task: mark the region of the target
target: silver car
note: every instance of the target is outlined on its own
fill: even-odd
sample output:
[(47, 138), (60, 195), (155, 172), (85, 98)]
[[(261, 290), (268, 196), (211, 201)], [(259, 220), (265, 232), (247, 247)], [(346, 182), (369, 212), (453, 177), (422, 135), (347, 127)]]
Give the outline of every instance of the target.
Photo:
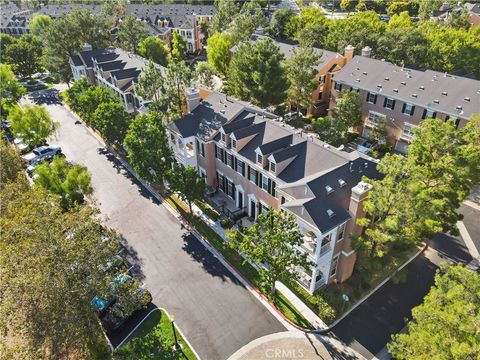
[(32, 152), (23, 156), (23, 159), (29, 164), (34, 164), (39, 162), (39, 160), (45, 160), (53, 158), (53, 156), (57, 155), (61, 156), (63, 155), (60, 147), (58, 146), (42, 146), (35, 148)]

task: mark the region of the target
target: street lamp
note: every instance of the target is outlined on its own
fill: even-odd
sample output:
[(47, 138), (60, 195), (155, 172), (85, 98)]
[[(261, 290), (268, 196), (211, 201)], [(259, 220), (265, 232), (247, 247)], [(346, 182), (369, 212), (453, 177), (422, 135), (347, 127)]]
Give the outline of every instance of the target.
[(181, 349), (181, 345), (178, 342), (177, 338), (176, 331), (174, 323), (174, 318), (172, 315), (171, 320), (172, 330), (173, 332), (175, 343), (173, 347), (173, 348), (175, 351), (179, 351)]

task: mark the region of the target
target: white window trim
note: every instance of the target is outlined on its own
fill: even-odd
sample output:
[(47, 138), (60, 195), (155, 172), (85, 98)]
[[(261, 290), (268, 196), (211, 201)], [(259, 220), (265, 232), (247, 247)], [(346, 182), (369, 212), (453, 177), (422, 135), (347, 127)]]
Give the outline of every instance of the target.
[(238, 164), (239, 160), (243, 165), (242, 166), (242, 170), (245, 171), (245, 164), (246, 166), (245, 162), (237, 157), (237, 168), (236, 172), (241, 175), (244, 176), (242, 173), (243, 172), (238, 171)]
[(377, 101), (373, 102), (369, 100), (371, 95), (375, 98), (379, 97), (378, 96), (378, 94), (370, 92), (368, 92), (367, 99), (367, 103), (372, 104), (374, 104), (375, 106), (376, 102)]
[[(404, 109), (403, 115), (412, 116), (412, 110), (415, 105), (414, 105), (410, 103), (405, 103), (405, 111)], [(410, 111), (406, 112), (409, 105), (410, 107)]]
[[(338, 264), (339, 261), (338, 260), (340, 256), (340, 253), (339, 253), (332, 258), (332, 263), (331, 261), (332, 265), (336, 259), (336, 263), (334, 268), (330, 267), (329, 272), (329, 278), (335, 276), (337, 274)], [(332, 272), (333, 270), (333, 274)]]
[[(393, 110), (393, 104), (395, 104), (395, 99), (391, 98), (389, 98), (387, 97), (386, 103), (384, 108), (389, 110)], [(392, 103), (392, 107), (388, 107), (388, 104), (390, 100)]]
[[(261, 172), (262, 179), (261, 183), (261, 187), (264, 192), (268, 193), (268, 184), (269, 177), (265, 175), (262, 173)], [(267, 188), (267, 189), (264, 189), (264, 179), (267, 179), (267, 184), (266, 182)]]

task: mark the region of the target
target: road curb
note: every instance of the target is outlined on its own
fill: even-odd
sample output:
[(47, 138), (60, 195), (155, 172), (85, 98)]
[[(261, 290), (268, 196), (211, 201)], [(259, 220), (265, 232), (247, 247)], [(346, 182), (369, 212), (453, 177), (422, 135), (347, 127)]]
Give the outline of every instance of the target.
[[(151, 310), (129, 333), (114, 349), (112, 345), (112, 347), (113, 351), (121, 347), (127, 340), (143, 323), (150, 315), (156, 311), (164, 311), (167, 316), (170, 320), (172, 318), (168, 311), (165, 308), (161, 307), (155, 307), (157, 308)], [(190, 348), (198, 360), (202, 360), (198, 354), (192, 345), (188, 340), (181, 330), (177, 325), (178, 324), (174, 324), (174, 325), (176, 329), (181, 335), (183, 339), (187, 344)]]

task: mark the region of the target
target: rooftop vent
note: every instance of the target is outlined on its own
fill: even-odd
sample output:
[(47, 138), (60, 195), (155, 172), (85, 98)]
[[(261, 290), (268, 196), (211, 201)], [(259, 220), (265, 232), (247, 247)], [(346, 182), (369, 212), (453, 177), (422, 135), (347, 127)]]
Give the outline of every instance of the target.
[(460, 112), (463, 110), (462, 106), (458, 105), (460, 106), (456, 106), (456, 110)]
[(413, 98), (417, 98), (419, 96), (417, 94), (413, 94), (411, 95)]
[(434, 101), (432, 101), (436, 104), (439, 104), (439, 100), (438, 99), (434, 99)]
[(327, 185), (325, 187), (327, 194), (329, 194), (333, 192), (333, 188), (331, 186)]
[(365, 169), (366, 168), (368, 167), (368, 163), (366, 161), (364, 164)]
[(221, 109), (220, 112), (223, 114), (225, 114), (225, 109)]
[(363, 74), (364, 75), (368, 75), (368, 73), (364, 71)]
[(384, 79), (385, 81), (389, 81), (391, 79), (389, 77), (385, 77)]
[(379, 88), (382, 88), (382, 84), (377, 84), (378, 89)]
[(395, 88), (394, 90), (393, 88), (393, 92), (398, 93), (399, 89)]
[(330, 219), (331, 218), (334, 216), (335, 216), (335, 214), (333, 210), (329, 208), (328, 210), (327, 208), (327, 213)]
[(360, 79), (358, 78), (355, 80), (358, 82), (360, 82)]
[(442, 94), (443, 96), (447, 96), (449, 94), (445, 91), (443, 91)]
[(346, 183), (343, 179), (339, 179), (338, 182), (341, 188), (342, 187), (346, 185)]
[(406, 85), (406, 82), (404, 81), (401, 82), (402, 85)]
[(418, 88), (421, 90), (425, 90), (425, 87), (423, 85)]
[(464, 101), (469, 102), (470, 102), (471, 99), (469, 97), (465, 97), (464, 100)]

